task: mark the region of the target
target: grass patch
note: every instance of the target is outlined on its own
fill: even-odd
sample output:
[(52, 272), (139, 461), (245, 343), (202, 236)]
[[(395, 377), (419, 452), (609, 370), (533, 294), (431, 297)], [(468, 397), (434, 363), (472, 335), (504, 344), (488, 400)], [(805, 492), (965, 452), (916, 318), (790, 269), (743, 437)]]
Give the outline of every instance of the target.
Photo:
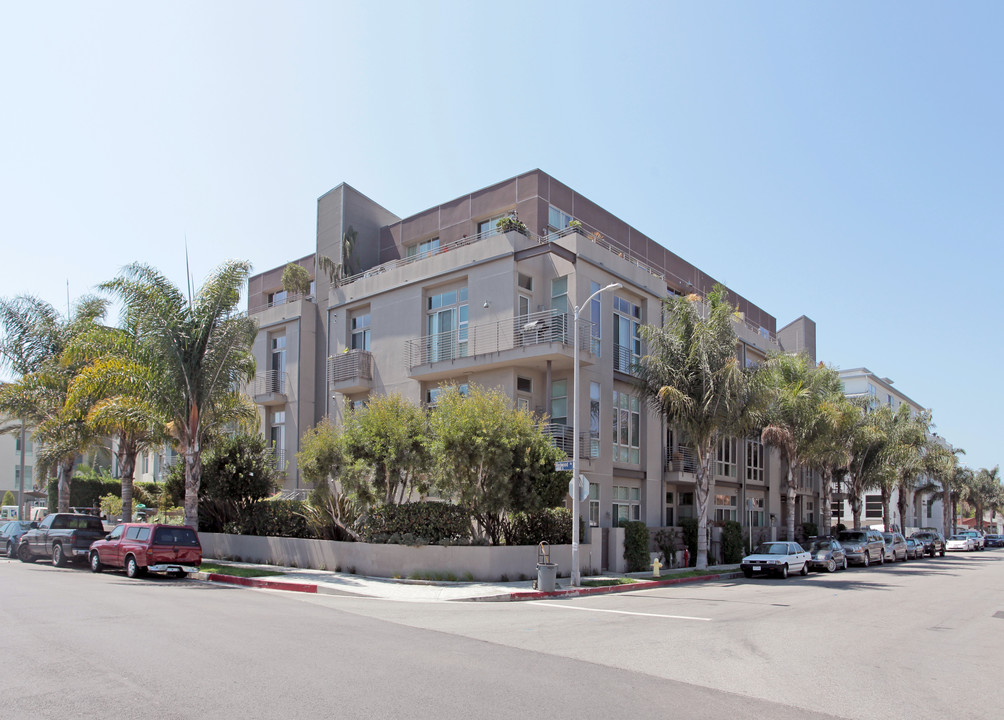
[(689, 570), (662, 574), (660, 577), (648, 576), (642, 579), (646, 581), (661, 581), (679, 578), (694, 577), (715, 576), (738, 571), (738, 567), (734, 568), (729, 568), (713, 570)]
[(283, 573), (277, 570), (265, 570), (254, 568), (248, 568), (225, 565), (221, 565), (203, 562), (200, 567), (201, 572), (240, 577), (251, 578), (267, 576), (282, 575)]
[(607, 578), (605, 579), (595, 579), (582, 581), (581, 585), (585, 587), (599, 587), (614, 586), (632, 584), (639, 582), (638, 580), (631, 578)]

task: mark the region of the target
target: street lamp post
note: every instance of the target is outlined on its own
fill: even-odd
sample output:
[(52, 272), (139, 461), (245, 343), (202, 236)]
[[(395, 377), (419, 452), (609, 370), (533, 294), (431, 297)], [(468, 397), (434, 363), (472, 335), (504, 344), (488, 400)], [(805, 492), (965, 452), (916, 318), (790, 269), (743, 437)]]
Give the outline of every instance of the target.
[(575, 307), (573, 317), (573, 457), (572, 506), (573, 516), (572, 539), (572, 553), (571, 586), (580, 586), (580, 569), (578, 556), (580, 535), (579, 530), (579, 447), (580, 443), (579, 428), (579, 314), (595, 297), (606, 291), (622, 288), (622, 283), (613, 283), (602, 288), (591, 294), (582, 305)]

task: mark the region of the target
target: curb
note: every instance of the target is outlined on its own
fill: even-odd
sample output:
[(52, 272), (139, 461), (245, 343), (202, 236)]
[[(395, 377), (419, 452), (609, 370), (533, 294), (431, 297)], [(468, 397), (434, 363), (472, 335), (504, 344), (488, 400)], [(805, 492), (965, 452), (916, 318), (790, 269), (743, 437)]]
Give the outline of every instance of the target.
[(572, 588), (547, 592), (536, 591), (511, 593), (508, 597), (504, 596), (473, 599), (477, 601), (489, 601), (494, 600), (507, 601), (521, 601), (582, 596), (637, 591), (695, 582), (735, 579), (743, 576), (741, 572), (728, 573), (653, 581), (648, 581), (629, 584), (580, 588)]
[(318, 586), (314, 584), (268, 580), (257, 578), (249, 578), (213, 573), (206, 573), (200, 572), (190, 574), (192, 578), (206, 581), (260, 589), (265, 589), (307, 593), (314, 594), (318, 593)]

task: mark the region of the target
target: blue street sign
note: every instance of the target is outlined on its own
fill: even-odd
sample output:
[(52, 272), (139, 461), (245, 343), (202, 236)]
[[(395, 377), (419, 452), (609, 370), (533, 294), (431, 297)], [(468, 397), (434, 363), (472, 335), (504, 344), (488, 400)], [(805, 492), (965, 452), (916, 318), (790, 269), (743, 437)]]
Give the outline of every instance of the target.
[(555, 463), (555, 472), (571, 472), (573, 469), (573, 460), (565, 460), (563, 461), (559, 461)]

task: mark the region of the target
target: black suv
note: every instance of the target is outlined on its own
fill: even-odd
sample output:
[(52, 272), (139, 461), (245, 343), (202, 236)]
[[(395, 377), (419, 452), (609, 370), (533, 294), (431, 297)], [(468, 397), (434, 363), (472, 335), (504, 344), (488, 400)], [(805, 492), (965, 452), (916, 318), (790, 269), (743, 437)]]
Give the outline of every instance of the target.
[(946, 549), (944, 536), (938, 530), (922, 530), (912, 533), (911, 538), (923, 543), (925, 553), (933, 557), (937, 554), (944, 558)]

